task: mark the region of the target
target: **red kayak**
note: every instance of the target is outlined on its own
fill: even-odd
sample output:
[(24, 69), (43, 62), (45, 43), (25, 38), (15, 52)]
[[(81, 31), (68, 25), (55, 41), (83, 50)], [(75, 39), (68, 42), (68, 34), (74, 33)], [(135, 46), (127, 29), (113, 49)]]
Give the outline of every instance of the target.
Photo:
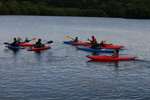
[(26, 47), (31, 47), (35, 44), (27, 42), (26, 42), (22, 42), (18, 44), (19, 46)]
[(32, 47), (29, 49), (27, 50), (30, 51), (39, 52), (47, 50), (51, 48), (50, 46), (45, 46), (43, 47), (38, 48), (36, 47)]
[(127, 61), (136, 60), (137, 57), (131, 56), (124, 56), (116, 57), (103, 55), (100, 55), (96, 56), (86, 56), (89, 58), (93, 61), (102, 62), (112, 62), (123, 61)]
[(124, 46), (111, 44), (103, 44), (105, 45), (101, 47), (104, 49), (120, 49), (124, 48)]

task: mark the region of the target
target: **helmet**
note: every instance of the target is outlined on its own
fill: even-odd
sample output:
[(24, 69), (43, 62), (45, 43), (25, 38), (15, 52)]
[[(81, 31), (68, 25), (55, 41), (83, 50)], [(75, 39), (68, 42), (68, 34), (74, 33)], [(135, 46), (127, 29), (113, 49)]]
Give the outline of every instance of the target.
[(39, 41), (41, 41), (40, 37), (38, 40)]
[(17, 40), (16, 36), (15, 38), (14, 36), (13, 40)]

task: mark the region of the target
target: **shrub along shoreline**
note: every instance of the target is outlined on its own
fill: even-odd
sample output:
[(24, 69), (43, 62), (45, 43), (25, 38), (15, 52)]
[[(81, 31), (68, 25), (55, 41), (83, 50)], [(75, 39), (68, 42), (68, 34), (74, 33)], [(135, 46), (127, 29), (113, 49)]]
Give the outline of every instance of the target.
[(77, 16), (96, 17), (117, 17), (128, 18), (145, 19), (149, 19), (150, 17), (150, 0), (44, 0), (40, 1), (34, 0), (0, 0), (0, 15), (41, 15), (60, 16)]

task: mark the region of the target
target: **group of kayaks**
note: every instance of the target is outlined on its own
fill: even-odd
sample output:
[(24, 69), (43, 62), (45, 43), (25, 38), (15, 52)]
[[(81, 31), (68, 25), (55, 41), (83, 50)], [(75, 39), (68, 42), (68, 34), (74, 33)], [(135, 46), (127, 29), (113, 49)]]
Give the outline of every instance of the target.
[[(85, 51), (88, 52), (94, 53), (94, 55), (89, 55), (85, 57), (89, 58), (91, 61), (102, 62), (112, 62), (123, 61), (127, 61), (136, 60), (137, 57), (133, 56), (113, 56), (114, 50), (124, 50), (124, 46), (122, 45), (110, 44), (106, 43), (102, 46), (99, 48), (91, 48), (91, 43), (89, 41), (85, 41), (77, 40), (79, 41), (70, 40), (69, 41), (65, 41), (62, 43), (74, 46), (79, 50)], [(48, 42), (43, 45), (45, 46), (39, 47), (35, 47), (35, 44), (32, 42), (20, 42), (16, 45), (15, 46), (10, 43), (5, 42), (5, 47), (6, 47), (14, 51), (18, 51), (18, 50), (27, 48), (27, 51), (30, 51), (39, 52), (47, 50), (51, 48), (51, 46), (47, 44), (53, 43), (53, 41), (48, 41)], [(102, 55), (104, 54), (111, 54), (109, 55)]]
[[(102, 48), (98, 48), (94, 49), (96, 48), (91, 48), (91, 46), (90, 42), (86, 41), (82, 41), (80, 40), (76, 42), (72, 40), (70, 41), (64, 41), (64, 44), (66, 44), (74, 46), (79, 50), (85, 51), (88, 52), (94, 53), (96, 54), (92, 55), (85, 56), (91, 60), (91, 61), (102, 62), (112, 62), (125, 61), (129, 61), (136, 60), (137, 57), (133, 56), (119, 56), (121, 55), (117, 56), (113, 56), (113, 54), (115, 50), (120, 50), (118, 51), (122, 50), (126, 50), (123, 48), (126, 48), (122, 45), (110, 44), (106, 43), (102, 46), (100, 47)], [(108, 54), (112, 54), (110, 55), (109, 56)], [(105, 54), (106, 54), (108, 55), (104, 55)]]
[(45, 46), (40, 47), (36, 47), (34, 46), (35, 44), (31, 42), (21, 42), (16, 45), (13, 45), (10, 43), (5, 42), (4, 45), (5, 43), (5, 47), (7, 47), (7, 48), (12, 50), (15, 51), (19, 51), (21, 49), (27, 49), (27, 51), (41, 52), (47, 50), (51, 48), (50, 44), (49, 46), (48, 43), (52, 43), (52, 41), (49, 42), (48, 40), (48, 42), (43, 45)]

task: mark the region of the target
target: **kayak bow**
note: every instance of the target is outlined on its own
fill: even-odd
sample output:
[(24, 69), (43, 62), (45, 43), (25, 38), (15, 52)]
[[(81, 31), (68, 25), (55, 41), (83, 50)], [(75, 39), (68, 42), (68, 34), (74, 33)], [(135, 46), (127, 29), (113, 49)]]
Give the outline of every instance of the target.
[(19, 46), (14, 46), (10, 44), (6, 44), (8, 45), (4, 46), (11, 50), (16, 51), (20, 50), (21, 49), (25, 49)]

